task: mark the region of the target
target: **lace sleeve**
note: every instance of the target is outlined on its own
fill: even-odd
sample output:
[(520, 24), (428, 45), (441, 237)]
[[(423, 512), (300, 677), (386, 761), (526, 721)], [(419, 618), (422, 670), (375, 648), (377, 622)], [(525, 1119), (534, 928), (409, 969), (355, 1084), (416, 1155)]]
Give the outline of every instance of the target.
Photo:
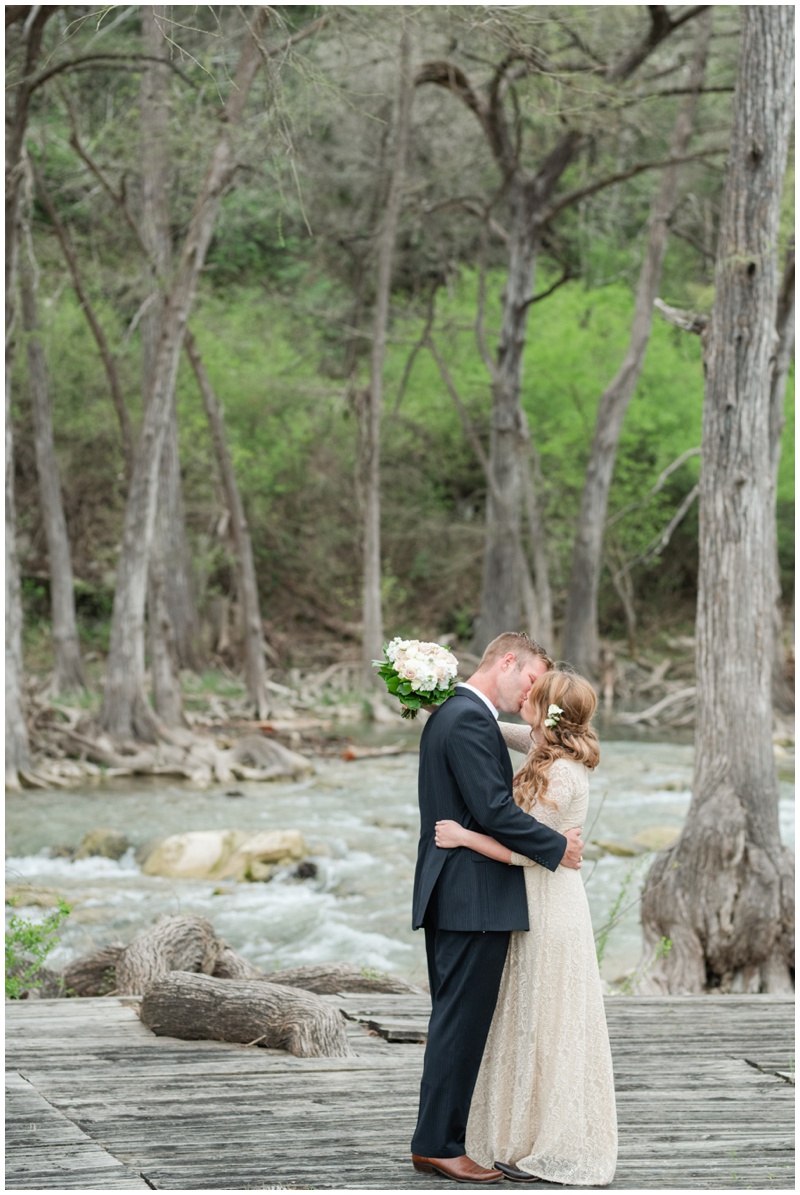
[(508, 749), (524, 754), (528, 753), (532, 748), (531, 730), (529, 726), (498, 721), (499, 728)]
[[(574, 782), (572, 773), (566, 761), (556, 760), (550, 769), (546, 799), (549, 804), (549, 809), (555, 808), (560, 822), (565, 817), (574, 794)], [(510, 864), (514, 866), (536, 866), (534, 861), (512, 850)], [(538, 809), (535, 804), (531, 812), (535, 815)]]

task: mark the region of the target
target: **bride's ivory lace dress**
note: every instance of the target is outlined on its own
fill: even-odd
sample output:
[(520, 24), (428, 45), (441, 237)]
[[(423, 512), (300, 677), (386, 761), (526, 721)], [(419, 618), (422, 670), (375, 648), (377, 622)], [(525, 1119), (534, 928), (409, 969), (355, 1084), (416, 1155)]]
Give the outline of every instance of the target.
[[(510, 1163), (545, 1180), (578, 1187), (609, 1184), (614, 1175), (617, 1150), (617, 1129), (612, 1063), (589, 908), (580, 872), (560, 867), (553, 873), (515, 853), (511, 862), (525, 866), (530, 931), (512, 932), (498, 999), (470, 1109), (466, 1138), (466, 1155), (490, 1168), (495, 1160)], [(533, 808), (537, 819), (561, 831), (585, 824), (588, 802), (588, 772), (580, 763), (560, 759), (551, 766), (547, 798), (554, 806), (538, 801)], [(500, 724), (511, 748), (525, 751), (531, 746), (528, 728)]]

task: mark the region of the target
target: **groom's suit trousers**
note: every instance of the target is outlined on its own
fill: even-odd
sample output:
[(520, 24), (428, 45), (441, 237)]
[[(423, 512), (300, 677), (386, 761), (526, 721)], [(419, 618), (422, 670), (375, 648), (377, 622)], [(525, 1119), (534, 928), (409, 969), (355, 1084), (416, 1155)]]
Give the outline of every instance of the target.
[(471, 1100), (496, 1002), (509, 941), (508, 931), (463, 931), (443, 930), (426, 923), (425, 934), (429, 977), (433, 1007), (425, 1056), (418, 1121), (412, 1141), (412, 1153), (427, 1157), (459, 1157), (465, 1153), (465, 1133)]

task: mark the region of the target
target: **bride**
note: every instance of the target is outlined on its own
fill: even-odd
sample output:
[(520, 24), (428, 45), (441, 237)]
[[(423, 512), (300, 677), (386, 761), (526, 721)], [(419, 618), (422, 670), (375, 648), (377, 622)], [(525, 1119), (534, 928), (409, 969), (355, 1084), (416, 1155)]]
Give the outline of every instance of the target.
[[(482, 1166), (499, 1168), (508, 1178), (521, 1182), (547, 1181), (574, 1186), (607, 1185), (613, 1178), (618, 1148), (612, 1064), (590, 914), (580, 873), (560, 867), (551, 872), (489, 838), (449, 820), (436, 823), (436, 845), (445, 848), (465, 847), (500, 861), (525, 867), (530, 931), (512, 933), (499, 994), (469, 1113), (466, 1140), (467, 1154)], [(513, 782), (516, 803), (559, 832), (585, 823), (588, 801), (588, 774), (599, 762), (599, 746), (590, 722), (598, 700), (587, 680), (569, 672), (548, 671), (535, 682), (520, 713), (531, 728), (499, 723), (508, 747), (529, 753)]]

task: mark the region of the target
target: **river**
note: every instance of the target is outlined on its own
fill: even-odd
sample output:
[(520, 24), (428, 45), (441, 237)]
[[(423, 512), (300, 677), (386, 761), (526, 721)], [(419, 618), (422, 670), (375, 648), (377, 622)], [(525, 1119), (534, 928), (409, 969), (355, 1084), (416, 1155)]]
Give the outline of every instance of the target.
[[(199, 791), (184, 783), (120, 780), (78, 790), (11, 793), (6, 802), (7, 882), (58, 891), (74, 906), (48, 964), (57, 969), (76, 956), (111, 941), (125, 942), (161, 912), (205, 915), (233, 948), (265, 970), (332, 960), (395, 973), (419, 984), (425, 980), (423, 936), (410, 930), (410, 903), (417, 842), (416, 755), (412, 753), (349, 762), (334, 757), (316, 758), (314, 774), (296, 783), (239, 783)], [(297, 880), (288, 868), (267, 883), (176, 881), (142, 875), (130, 850), (118, 863), (96, 857), (79, 861), (50, 857), (50, 848), (60, 843), (76, 846), (86, 832), (100, 826), (124, 831), (135, 844), (180, 831), (229, 828), (248, 830), (300, 828), (319, 871), (314, 879)], [(588, 838), (628, 843), (636, 832), (650, 827), (680, 827), (689, 806), (693, 751), (688, 743), (605, 741), (600, 768), (592, 776)], [(608, 935), (602, 962), (603, 977), (612, 983), (635, 968), (641, 952), (637, 900), (651, 856), (623, 857), (608, 855), (582, 869), (595, 927), (600, 931), (624, 888), (624, 916)], [(794, 793), (787, 778), (781, 782), (780, 817), (782, 839), (791, 846), (794, 839)]]

